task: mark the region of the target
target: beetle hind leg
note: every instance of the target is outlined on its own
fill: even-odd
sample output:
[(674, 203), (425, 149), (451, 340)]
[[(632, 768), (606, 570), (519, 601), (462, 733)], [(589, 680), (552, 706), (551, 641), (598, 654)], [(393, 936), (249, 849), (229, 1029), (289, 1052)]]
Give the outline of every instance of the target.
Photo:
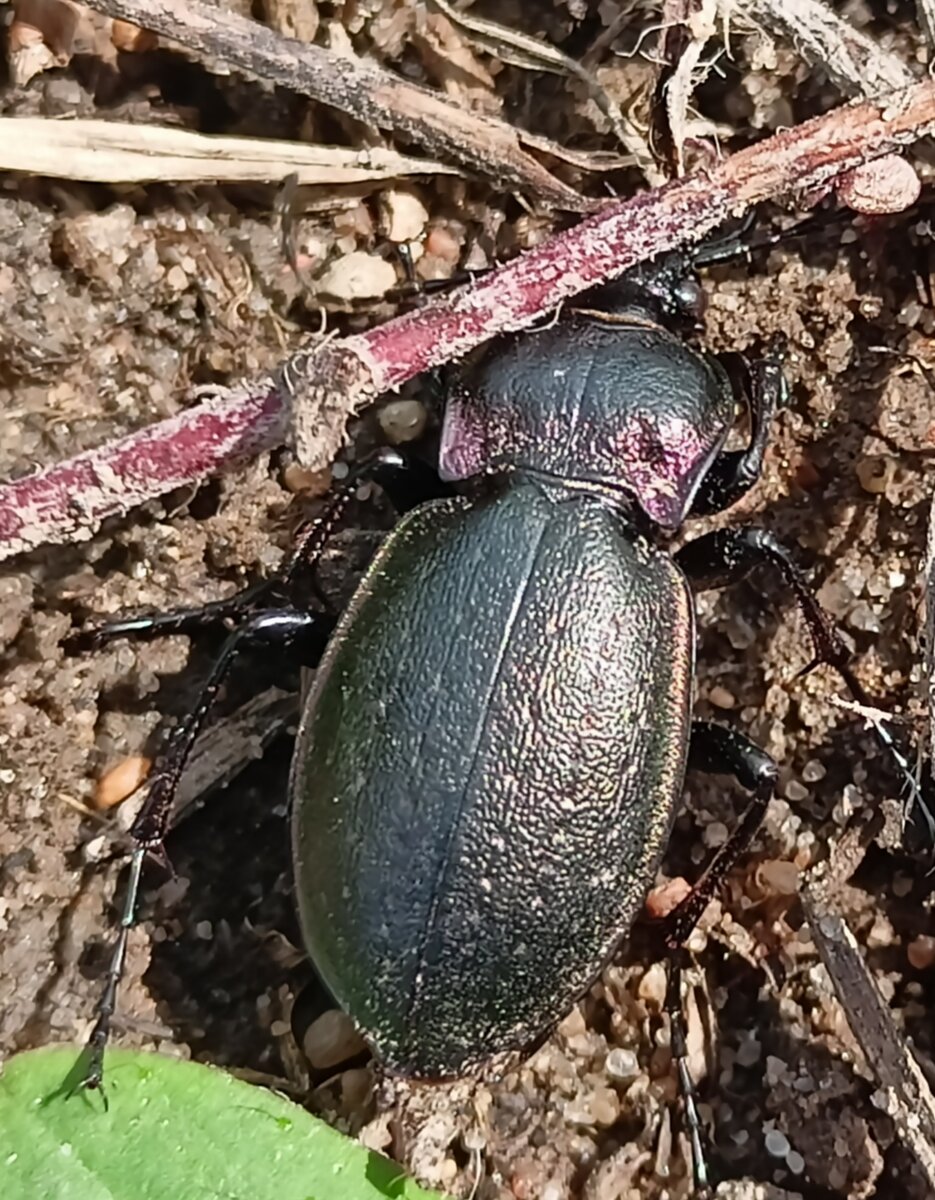
[(696, 1195), (710, 1195), (710, 1177), (705, 1154), (705, 1138), (698, 1111), (696, 1093), (688, 1062), (687, 1036), (682, 1006), (682, 969), (686, 954), (683, 946), (713, 895), (733, 866), (746, 851), (760, 826), (776, 785), (778, 770), (772, 758), (743, 735), (727, 727), (701, 721), (693, 722), (688, 767), (708, 773), (732, 775), (753, 796), (734, 831), (712, 860), (702, 876), (662, 923), (662, 936), (668, 952), (668, 982), (665, 1005), (670, 1022), (672, 1054), (678, 1076), (687, 1130), (691, 1145)]

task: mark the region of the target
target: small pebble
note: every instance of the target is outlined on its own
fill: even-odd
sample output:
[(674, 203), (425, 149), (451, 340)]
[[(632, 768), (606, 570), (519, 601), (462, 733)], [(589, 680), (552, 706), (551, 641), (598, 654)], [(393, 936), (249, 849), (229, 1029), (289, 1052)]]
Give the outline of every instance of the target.
[(660, 919), (665, 917), (691, 892), (691, 885), (682, 877), (675, 877), (652, 889), (647, 896), (645, 903), (646, 912), (650, 919)]
[(772, 1129), (766, 1133), (764, 1142), (767, 1153), (771, 1156), (776, 1158), (785, 1159), (790, 1151), (790, 1145), (787, 1138), (780, 1130)]
[(882, 214), (899, 212), (910, 207), (917, 201), (921, 191), (921, 182), (913, 166), (900, 156), (890, 154), (863, 164), (843, 174), (835, 183), (835, 192), (840, 202), (857, 212), (867, 214)]
[(285, 466), (282, 473), (282, 481), (287, 490), (295, 494), (306, 494), (312, 496), (321, 496), (327, 493), (331, 486), (332, 474), (329, 468), (318, 470), (311, 470), (294, 461)]
[(420, 401), (412, 399), (400, 399), (388, 402), (378, 411), (378, 420), (388, 441), (394, 445), (403, 444), (417, 439), (424, 433), (427, 421), (427, 412), (425, 407)]
[(799, 868), (795, 863), (785, 860), (767, 860), (758, 865), (756, 874), (758, 881), (764, 890), (773, 892), (783, 895), (795, 895), (798, 890), (799, 874)]
[(609, 1088), (599, 1088), (591, 1095), (589, 1104), (594, 1124), (603, 1127), (608, 1127), (614, 1124), (620, 1113), (620, 1103), (616, 1092)]
[(94, 807), (101, 811), (109, 810), (128, 798), (146, 780), (152, 765), (151, 759), (140, 755), (132, 755), (124, 759), (106, 772), (99, 780), (95, 788), (93, 800)]
[(735, 1055), (735, 1062), (742, 1067), (751, 1067), (760, 1061), (762, 1053), (762, 1047), (760, 1042), (753, 1037), (746, 1037), (740, 1044)]
[(370, 1098), (374, 1084), (372, 1073), (366, 1068), (353, 1068), (342, 1073), (340, 1080), (341, 1097), (342, 1105), (345, 1111), (350, 1112), (363, 1109)]
[(342, 256), (329, 264), (317, 282), (316, 289), (319, 294), (340, 303), (380, 298), (397, 285), (397, 275), (395, 267), (385, 259), (358, 249)]
[(799, 1175), (803, 1173), (805, 1169), (805, 1161), (802, 1155), (798, 1152), (794, 1150), (790, 1150), (786, 1157), (786, 1164), (789, 1170), (794, 1174)]
[(611, 1078), (620, 1081), (626, 1081), (637, 1077), (639, 1073), (639, 1064), (636, 1054), (631, 1050), (615, 1046), (608, 1054), (605, 1061), (605, 1069)]
[(654, 963), (647, 969), (638, 986), (638, 995), (640, 999), (659, 1010), (663, 1007), (667, 986), (666, 969), (663, 963)]
[(720, 821), (715, 821), (706, 826), (702, 835), (702, 839), (705, 845), (710, 848), (716, 848), (725, 844), (729, 836), (729, 831), (726, 825)]
[(405, 243), (415, 241), (422, 237), (428, 220), (428, 213), (424, 204), (414, 192), (398, 189), (389, 189), (380, 195), (383, 229), (388, 240), (397, 243)]
[(142, 53), (156, 49), (158, 42), (157, 35), (134, 24), (124, 20), (114, 19), (111, 29), (111, 42), (117, 50), (127, 53)]
[(935, 962), (935, 938), (927, 935), (920, 935), (908, 944), (906, 952), (909, 963), (915, 970), (923, 970), (931, 967)]

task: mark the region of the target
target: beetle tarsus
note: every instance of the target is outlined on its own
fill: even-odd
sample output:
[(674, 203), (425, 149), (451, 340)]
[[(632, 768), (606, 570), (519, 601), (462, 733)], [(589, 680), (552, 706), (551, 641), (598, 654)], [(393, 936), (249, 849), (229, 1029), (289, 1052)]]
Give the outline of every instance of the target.
[(686, 1028), (682, 999), (682, 985), (683, 967), (686, 953), (683, 949), (669, 954), (667, 986), (664, 1007), (669, 1019), (671, 1054), (676, 1067), (686, 1128), (691, 1148), (694, 1193), (696, 1200), (703, 1200), (710, 1195), (711, 1179), (704, 1128), (698, 1109), (697, 1094), (689, 1063)]

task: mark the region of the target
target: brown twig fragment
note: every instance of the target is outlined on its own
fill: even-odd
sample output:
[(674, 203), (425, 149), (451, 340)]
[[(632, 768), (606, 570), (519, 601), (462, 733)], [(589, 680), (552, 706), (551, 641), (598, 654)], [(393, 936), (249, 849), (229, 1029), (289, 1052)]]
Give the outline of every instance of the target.
[(915, 78), (901, 58), (886, 51), (819, 0), (719, 0), (725, 24), (745, 19), (790, 42), (806, 61), (825, 70), (830, 78), (848, 95), (873, 97), (910, 86)]
[(656, 185), (665, 181), (643, 134), (606, 91), (596, 77), (578, 61), (545, 42), (524, 33), (454, 8), (445, 0), (430, 1), (450, 21), (465, 33), (468, 38), (504, 62), (526, 70), (551, 72), (576, 78), (584, 85), (607, 120), (620, 143), (628, 150), (650, 184)]
[(466, 111), (443, 96), (393, 75), (371, 62), (333, 53), (323, 48), (280, 36), (264, 25), (197, 0), (94, 0), (92, 7), (107, 16), (124, 19), (180, 43), (197, 54), (221, 60), (249, 74), (336, 108), (371, 126), (401, 134), (426, 147), (431, 154), (454, 161), (508, 189), (513, 188), (550, 207), (585, 212), (594, 203), (561, 182), (520, 148), (517, 132), (503, 121)]
[(875, 1105), (890, 1116), (902, 1141), (915, 1156), (931, 1187), (935, 1192), (935, 1101), (924, 1074), (894, 1023), (887, 1003), (883, 998), (836, 903), (835, 893), (862, 861), (864, 836), (856, 827), (846, 832), (832, 859), (809, 872), (801, 891), (802, 906), (814, 941), (869, 1070), (881, 1086), (872, 1098)]
[(564, 300), (659, 253), (696, 241), (761, 200), (822, 187), (861, 163), (899, 149), (935, 127), (935, 82), (927, 80), (884, 102), (867, 101), (841, 108), (740, 151), (708, 173), (697, 173), (606, 208), (465, 289), (364, 333), (301, 351), (286, 362), (273, 386), (266, 379), (251, 392), (241, 391), (0, 490), (0, 559), (46, 542), (88, 537), (105, 516), (124, 511), (181, 484), (199, 481), (236, 458), (260, 452), (282, 440), (289, 405), (295, 443), (307, 466), (325, 464), (341, 444), (347, 418), (364, 404), (422, 371), (460, 356), (501, 331), (520, 329), (549, 314)]

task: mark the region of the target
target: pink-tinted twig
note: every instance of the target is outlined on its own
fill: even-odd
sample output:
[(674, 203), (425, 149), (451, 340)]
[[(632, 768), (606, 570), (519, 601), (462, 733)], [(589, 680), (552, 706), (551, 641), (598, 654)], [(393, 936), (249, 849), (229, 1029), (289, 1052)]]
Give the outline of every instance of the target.
[(328, 461), (341, 443), (348, 416), (381, 393), (431, 367), (459, 357), (498, 332), (521, 328), (544, 316), (564, 300), (656, 254), (696, 240), (759, 201), (796, 191), (813, 192), (832, 186), (836, 178), (867, 161), (895, 151), (935, 128), (935, 81), (927, 80), (889, 99), (848, 105), (737, 153), (710, 172), (692, 175), (624, 202), (616, 202), (468, 288), (362, 334), (299, 352), (285, 363), (276, 382), (225, 397), (111, 445), (0, 489), (0, 559), (47, 542), (86, 538), (101, 520), (184, 483), (196, 482), (239, 459), (282, 441), (285, 407), (289, 405), (294, 440), (301, 457), (312, 466)]
[(269, 380), (264, 388), (259, 386), (255, 391), (231, 390), (177, 416), (0, 488), (0, 560), (49, 542), (76, 542), (90, 538), (107, 516), (126, 513), (132, 507), (175, 488), (199, 482), (228, 463), (253, 456), (284, 440), (286, 421), (282, 399)]

